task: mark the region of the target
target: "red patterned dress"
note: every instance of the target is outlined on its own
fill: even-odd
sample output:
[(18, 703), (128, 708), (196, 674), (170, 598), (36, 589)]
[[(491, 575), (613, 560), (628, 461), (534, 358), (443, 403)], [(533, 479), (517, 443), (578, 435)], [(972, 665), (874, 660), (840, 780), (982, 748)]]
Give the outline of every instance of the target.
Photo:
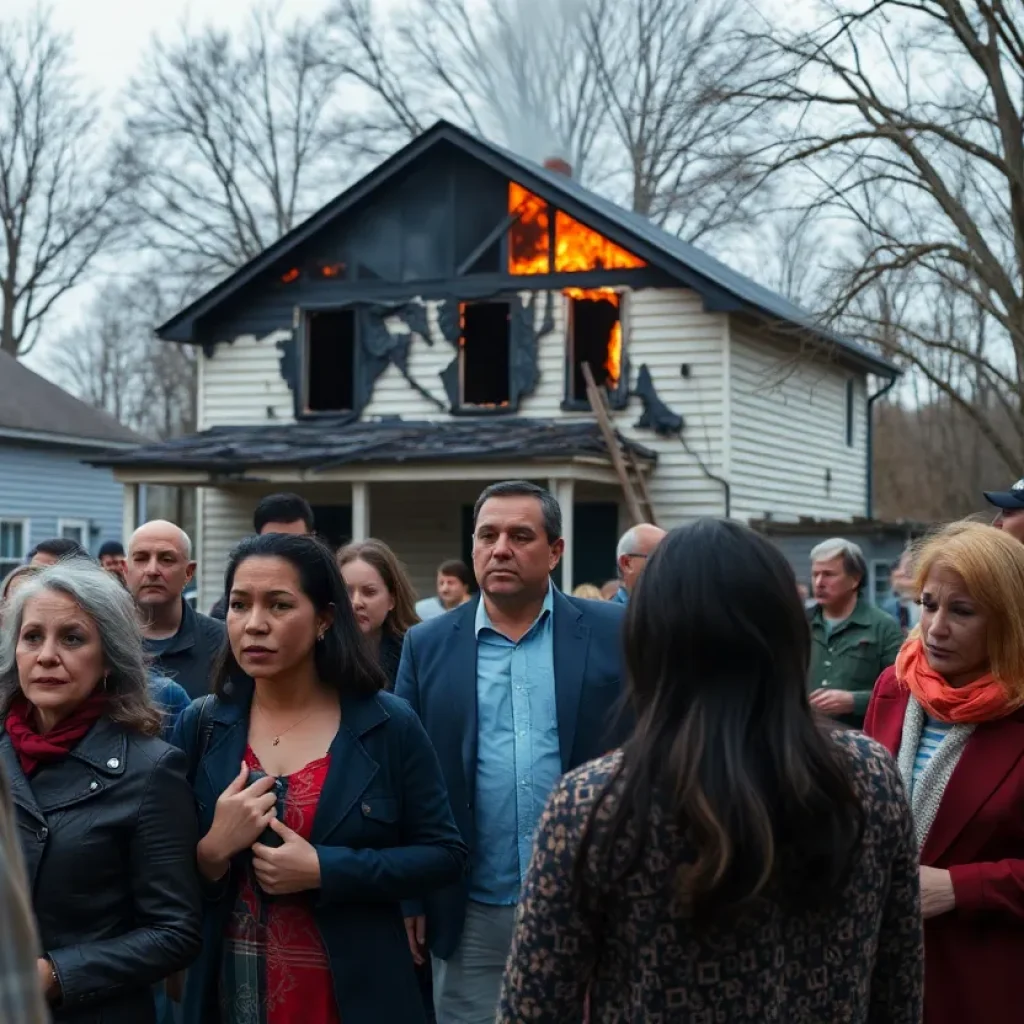
[[(340, 1024), (329, 962), (305, 893), (268, 898), (258, 886), (249, 861), (245, 869), (225, 932), (220, 984), (221, 1024)], [(329, 755), (278, 781), (283, 787), (283, 821), (291, 829), (309, 841), (316, 808), (329, 766)], [(247, 747), (245, 761), (250, 770), (263, 770), (255, 754)]]

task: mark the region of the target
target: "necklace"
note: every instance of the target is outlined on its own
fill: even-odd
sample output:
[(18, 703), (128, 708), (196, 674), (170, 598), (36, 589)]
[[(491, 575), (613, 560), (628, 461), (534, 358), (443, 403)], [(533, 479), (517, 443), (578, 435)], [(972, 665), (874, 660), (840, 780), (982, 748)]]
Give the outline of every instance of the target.
[[(289, 732), (314, 714), (317, 709), (314, 708), (287, 728), (274, 736), (271, 744), (275, 747), (279, 745), (281, 737)], [(268, 718), (258, 701), (254, 696), (253, 700), (255, 705), (259, 709), (261, 717)]]

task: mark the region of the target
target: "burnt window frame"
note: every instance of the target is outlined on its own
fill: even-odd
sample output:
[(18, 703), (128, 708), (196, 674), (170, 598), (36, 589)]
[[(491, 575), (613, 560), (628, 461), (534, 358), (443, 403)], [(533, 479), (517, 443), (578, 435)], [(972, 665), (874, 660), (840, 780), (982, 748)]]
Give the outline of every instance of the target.
[[(612, 287), (612, 291), (619, 295), (619, 317), (622, 339), (621, 346), (620, 377), (615, 390), (604, 389), (610, 410), (621, 411), (627, 407), (629, 399), (629, 359), (631, 290)], [(573, 297), (562, 293), (564, 325), (562, 336), (564, 357), (562, 410), (569, 412), (589, 412), (591, 408), (587, 397), (581, 399), (573, 397), (574, 366), (572, 320), (572, 309)]]
[[(297, 307), (296, 314), (299, 324), (297, 331), (299, 385), (296, 391), (296, 418), (306, 420), (332, 418), (360, 413), (359, 377), (361, 345), (361, 326), (358, 308), (350, 304), (341, 303), (331, 306)], [(309, 376), (311, 365), (309, 350), (310, 336), (310, 319), (314, 314), (348, 312), (353, 316), (352, 399), (352, 409), (310, 410), (309, 405)]]
[[(507, 405), (492, 407), (464, 403), (462, 378), (464, 361), (464, 346), (458, 345), (456, 354), (458, 378), (457, 383), (458, 402), (449, 409), (452, 416), (501, 416), (515, 414), (519, 409), (519, 398), (514, 387), (513, 374), (515, 349), (517, 341), (515, 306), (519, 299), (515, 294), (501, 293), (493, 296), (468, 299), (462, 298), (458, 300), (459, 306), (470, 305), (503, 304), (507, 306), (509, 311), (509, 343), (508, 362), (509, 400)], [(462, 330), (460, 321), (460, 340)]]

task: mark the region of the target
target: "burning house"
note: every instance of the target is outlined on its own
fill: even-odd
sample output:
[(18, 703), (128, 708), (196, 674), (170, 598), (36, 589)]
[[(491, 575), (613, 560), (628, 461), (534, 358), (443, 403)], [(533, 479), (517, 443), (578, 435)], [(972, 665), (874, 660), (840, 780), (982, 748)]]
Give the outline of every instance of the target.
[[(600, 582), (614, 574), (614, 541), (630, 520), (620, 469), (627, 464), (663, 526), (708, 513), (745, 519), (805, 515), (843, 519), (870, 513), (870, 401), (898, 371), (854, 342), (829, 334), (798, 308), (653, 225), (584, 189), (562, 162), (536, 165), (441, 122), (158, 329), (166, 343), (201, 346), (198, 434), (104, 457), (126, 487), (125, 529), (142, 519), (145, 483), (197, 488), (200, 603), (218, 596), (227, 551), (248, 530), (255, 501), (272, 490), (297, 489), (313, 503), (321, 530), (334, 541), (377, 535), (400, 551), (419, 587), (429, 591), (436, 563), (468, 552), (471, 504), (483, 485), (498, 478), (525, 477), (549, 485), (564, 505), (567, 548), (561, 583)], [(587, 367), (609, 416), (603, 430), (588, 400)]]

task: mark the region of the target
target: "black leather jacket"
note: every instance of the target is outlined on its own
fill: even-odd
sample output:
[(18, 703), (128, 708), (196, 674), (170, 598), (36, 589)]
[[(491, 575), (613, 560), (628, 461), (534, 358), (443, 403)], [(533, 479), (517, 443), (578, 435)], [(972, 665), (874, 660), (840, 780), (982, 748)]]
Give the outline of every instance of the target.
[(29, 779), (24, 776), (8, 735), (0, 732), (0, 764), (8, 776), (43, 952), (52, 959), (64, 994), (53, 1020), (70, 1024), (151, 1024), (156, 1019), (150, 985), (189, 964), (200, 950), (201, 897), (195, 862), (197, 831), (183, 753), (159, 739), (140, 736), (102, 718), (65, 759), (40, 766)]

